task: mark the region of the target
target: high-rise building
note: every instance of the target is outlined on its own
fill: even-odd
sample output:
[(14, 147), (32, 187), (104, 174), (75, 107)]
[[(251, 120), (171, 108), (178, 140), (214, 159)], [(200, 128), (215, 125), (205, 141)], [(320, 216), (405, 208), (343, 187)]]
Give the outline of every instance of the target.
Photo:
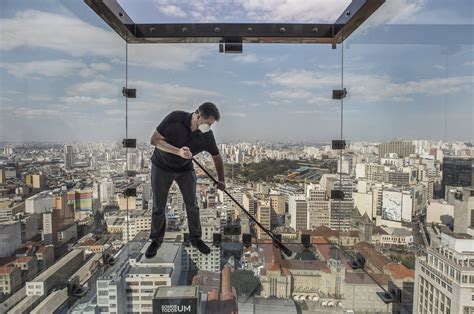
[(468, 233), (474, 236), (474, 188), (468, 187), (464, 187), (462, 192), (458, 192), (454, 202), (454, 232), (459, 233)]
[[(257, 215), (257, 219), (265, 228), (270, 229), (271, 225), (271, 206), (269, 202), (261, 201), (258, 202)], [(262, 229), (261, 228), (257, 228), (257, 238), (259, 239), (263, 239), (268, 237), (266, 233), (262, 231)]]
[(397, 140), (387, 142), (379, 144), (379, 158), (383, 158), (390, 153), (395, 153), (400, 157), (407, 157), (411, 154), (415, 154), (415, 146), (411, 143), (413, 142)]
[(140, 169), (140, 163), (139, 156), (137, 152), (130, 152), (127, 154), (127, 158), (128, 170), (131, 170), (136, 171)]
[(99, 189), (99, 195), (100, 203), (110, 205), (114, 204), (115, 200), (115, 186), (112, 180), (108, 179), (104, 179), (104, 180), (100, 182)]
[[(201, 216), (202, 240), (211, 248), (211, 253), (207, 255), (200, 253), (197, 248), (190, 246), (185, 246), (183, 252), (183, 269), (187, 271), (190, 270), (205, 270), (214, 272), (218, 272), (220, 270), (221, 248), (213, 245), (213, 233), (220, 233), (221, 224), (219, 219), (215, 217), (205, 217), (205, 211), (201, 211)], [(183, 223), (187, 226), (187, 220)], [(186, 232), (188, 232), (189, 228), (186, 228)]]
[(29, 174), (25, 176), (25, 182), (26, 186), (30, 187), (34, 189), (43, 189), (45, 186), (45, 179), (44, 175), (38, 174)]
[(8, 264), (0, 267), (0, 293), (8, 295), (14, 292), (21, 287), (22, 283), (22, 279), (21, 277), (22, 273), (19, 267), (12, 264)]
[(285, 196), (280, 194), (271, 194), (270, 197), (271, 206), (277, 215), (284, 215), (285, 213), (286, 204), (285, 203)]
[(306, 198), (304, 194), (300, 194), (298, 195), (293, 195), (289, 197), (289, 206), (290, 222), (290, 226), (296, 231), (302, 230), (307, 228), (308, 220), (307, 222), (308, 214), (308, 206)]
[(340, 200), (332, 199), (330, 202), (330, 228), (339, 230), (349, 230), (351, 226), (350, 222), (353, 209), (354, 209), (354, 200)]
[(72, 204), (74, 206), (74, 210), (77, 211), (92, 211), (93, 197), (93, 189), (91, 188), (83, 188), (85, 189), (80, 189), (72, 190), (67, 192), (67, 200), (68, 204)]
[[(132, 240), (139, 232), (144, 231), (149, 232), (151, 229), (151, 213), (144, 211), (132, 211), (129, 216), (129, 226), (126, 225), (127, 217), (123, 217), (124, 223), (122, 231), (122, 238), (125, 243)], [(129, 231), (130, 235), (127, 235)]]
[(329, 201), (326, 195), (326, 191), (317, 189), (312, 189), (310, 192), (310, 196), (308, 200), (308, 222), (307, 229), (314, 229), (318, 227), (323, 226), (330, 227), (330, 210)]
[(41, 214), (49, 211), (53, 208), (54, 204), (54, 197), (52, 191), (45, 191), (38, 193), (31, 197), (25, 200), (25, 212), (32, 214)]
[[(45, 213), (43, 213), (43, 240), (47, 246), (51, 244), (57, 245), (65, 240), (64, 235), (66, 235), (66, 238), (71, 238), (68, 233), (73, 232), (72, 238), (74, 235), (75, 225), (70, 231), (69, 228), (74, 225), (75, 216), (74, 213), (73, 205), (65, 202), (66, 195), (60, 195), (56, 197), (56, 203), (61, 203), (61, 207), (56, 207)], [(63, 232), (62, 239), (57, 238), (62, 236), (60, 232)]]
[(368, 182), (383, 182), (384, 180), (384, 171), (385, 167), (382, 165), (371, 163), (366, 165), (365, 173)]
[(244, 208), (248, 210), (251, 215), (255, 215), (257, 207), (257, 201), (254, 196), (247, 192), (242, 195), (242, 201)]
[(65, 169), (72, 169), (74, 166), (74, 154), (73, 147), (69, 145), (65, 145), (64, 148), (64, 165)]
[(446, 186), (457, 187), (468, 187), (474, 185), (473, 179), (474, 171), (474, 158), (458, 157), (444, 157), (442, 167), (443, 171), (442, 176), (442, 184), (443, 192), (446, 192)]
[(0, 223), (0, 257), (10, 257), (15, 251), (17, 249), (21, 246), (21, 223), (18, 221), (6, 221)]
[(427, 249), (427, 256), (420, 256), (416, 257), (414, 300), (414, 313), (474, 313), (474, 302), (472, 289), (474, 284), (474, 240), (471, 235), (463, 234), (449, 234), (441, 233), (441, 241), (438, 247), (432, 246)]

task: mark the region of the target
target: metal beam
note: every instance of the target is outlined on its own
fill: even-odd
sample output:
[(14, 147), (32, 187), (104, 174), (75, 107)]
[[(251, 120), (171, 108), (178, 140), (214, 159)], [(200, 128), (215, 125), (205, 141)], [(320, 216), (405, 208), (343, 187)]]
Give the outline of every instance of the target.
[(169, 23), (135, 24), (122, 7), (118, 4), (117, 0), (84, 0), (113, 30), (129, 43), (216, 43), (228, 41), (250, 43), (280, 43), (301, 44), (305, 43), (316, 44), (335, 44), (340, 43), (359, 27), (369, 16), (383, 4), (385, 0), (353, 0), (334, 24), (292, 23)]

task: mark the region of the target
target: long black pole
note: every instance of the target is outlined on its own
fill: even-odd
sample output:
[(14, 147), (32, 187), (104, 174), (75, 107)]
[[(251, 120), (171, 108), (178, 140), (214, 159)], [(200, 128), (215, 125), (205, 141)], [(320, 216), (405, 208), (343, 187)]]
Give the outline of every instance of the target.
[[(267, 234), (268, 234), (273, 241), (274, 245), (275, 245), (288, 256), (292, 256), (292, 251), (285, 246), (279, 239), (277, 239), (274, 233), (266, 228), (245, 209), (226, 189), (223, 189), (223, 192), (227, 194), (235, 204), (236, 204), (246, 213), (249, 218), (257, 224), (259, 228), (260, 228)], [(193, 157), (192, 159), (212, 180), (216, 184), (218, 184), (218, 181)]]

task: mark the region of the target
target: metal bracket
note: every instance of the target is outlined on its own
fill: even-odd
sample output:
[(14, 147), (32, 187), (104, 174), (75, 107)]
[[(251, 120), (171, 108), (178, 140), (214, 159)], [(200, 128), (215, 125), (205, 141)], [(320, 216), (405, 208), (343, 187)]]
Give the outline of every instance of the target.
[(232, 225), (228, 226), (224, 226), (224, 235), (241, 235), (241, 226), (239, 225)]
[(123, 87), (122, 92), (123, 96), (127, 98), (136, 98), (136, 89), (128, 89), (125, 87)]
[(218, 233), (213, 233), (213, 244), (215, 247), (219, 247), (221, 246), (222, 238), (222, 234)]
[(243, 51), (243, 45), (241, 40), (236, 40), (238, 41), (221, 41), (219, 44), (219, 52), (222, 53), (242, 53)]
[(242, 233), (242, 242), (245, 247), (250, 247), (252, 244), (252, 235), (248, 233), (244, 233), (243, 235)]
[(401, 303), (401, 289), (396, 286), (392, 281), (388, 281), (388, 291), (379, 292), (375, 292), (381, 299), (385, 304), (394, 303)]
[(301, 242), (304, 247), (307, 248), (311, 247), (311, 239), (310, 241), (311, 235), (309, 234), (301, 234)]
[(332, 140), (332, 149), (335, 150), (342, 150), (346, 148), (346, 144), (345, 140)]
[(345, 98), (347, 94), (347, 92), (346, 88), (341, 89), (343, 90), (333, 90), (332, 99), (339, 100)]
[(359, 269), (363, 269), (365, 266), (366, 260), (364, 256), (360, 253), (357, 253), (355, 258), (353, 260), (352, 257), (349, 261), (349, 263), (352, 269), (354, 270)]
[(329, 198), (336, 200), (343, 200), (344, 198), (344, 192), (340, 190), (331, 190), (331, 197)]
[(136, 141), (137, 143), (136, 139), (123, 139), (122, 144), (123, 144), (123, 148), (136, 148)]
[(136, 197), (137, 195), (137, 189), (135, 188), (127, 188), (123, 191), (123, 195), (126, 197)]

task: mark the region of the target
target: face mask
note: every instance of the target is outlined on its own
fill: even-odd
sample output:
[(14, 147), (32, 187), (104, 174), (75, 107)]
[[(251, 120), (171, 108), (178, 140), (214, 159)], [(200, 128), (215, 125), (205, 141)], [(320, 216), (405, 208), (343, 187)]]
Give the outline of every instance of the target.
[(203, 123), (205, 124), (201, 124), (198, 126), (199, 130), (203, 133), (207, 133), (206, 132), (210, 131), (211, 128), (210, 125)]

